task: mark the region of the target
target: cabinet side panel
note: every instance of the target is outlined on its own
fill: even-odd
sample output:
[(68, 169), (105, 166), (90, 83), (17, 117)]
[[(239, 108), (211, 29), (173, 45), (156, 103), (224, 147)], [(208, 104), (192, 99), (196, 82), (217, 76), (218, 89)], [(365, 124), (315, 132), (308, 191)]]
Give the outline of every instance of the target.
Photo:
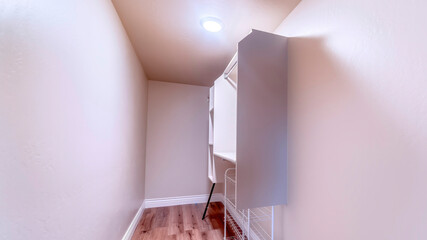
[(283, 204), (287, 204), (287, 103), (287, 38), (258, 31), (254, 31), (239, 43), (238, 58), (239, 59), (237, 105), (237, 147), (236, 151), (237, 165), (237, 208), (242, 209)]
[[(221, 76), (215, 81), (214, 90), (213, 133), (213, 152), (236, 152), (236, 113), (237, 91), (230, 83)], [(215, 182), (220, 183), (224, 182), (224, 177), (225, 171), (229, 168), (233, 168), (235, 164), (230, 164), (229, 162), (225, 161), (218, 157), (213, 156), (213, 171)]]
[(214, 125), (213, 129), (214, 147), (214, 152), (236, 152), (236, 102), (237, 100), (236, 95), (237, 93), (235, 88), (221, 76), (215, 81), (214, 94)]

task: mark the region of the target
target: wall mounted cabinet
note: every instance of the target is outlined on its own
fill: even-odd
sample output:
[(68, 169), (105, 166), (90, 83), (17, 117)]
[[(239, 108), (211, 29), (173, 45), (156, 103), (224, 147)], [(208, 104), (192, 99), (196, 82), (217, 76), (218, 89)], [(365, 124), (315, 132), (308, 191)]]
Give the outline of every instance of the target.
[(254, 30), (238, 44), (238, 52), (229, 66), (229, 70), (237, 64), (237, 79), (231, 79), (228, 71), (216, 80), (210, 92), (210, 106), (214, 106), (210, 113), (213, 121), (210, 130), (210, 134), (213, 140), (213, 145), (210, 149), (210, 175), (216, 182), (223, 181), (226, 168), (219, 168), (215, 166), (215, 162), (221, 160), (234, 165), (236, 169), (236, 205), (238, 209), (246, 209), (278, 205), (287, 203), (287, 48), (287, 38), (279, 35)]

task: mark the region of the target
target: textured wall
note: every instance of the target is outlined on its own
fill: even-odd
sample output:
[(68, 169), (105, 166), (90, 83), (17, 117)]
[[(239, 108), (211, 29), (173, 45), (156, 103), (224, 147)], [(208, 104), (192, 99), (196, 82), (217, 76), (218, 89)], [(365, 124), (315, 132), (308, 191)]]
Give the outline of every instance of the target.
[(208, 147), (208, 104), (207, 100), (209, 93), (208, 87), (153, 81), (149, 81), (148, 88), (148, 111), (147, 134), (146, 175), (146, 198), (152, 198), (171, 197), (204, 194), (208, 194), (210, 185), (207, 175), (208, 171), (207, 167)]
[(14, 240), (25, 239), (61, 239), (116, 240), (122, 237), (144, 198), (144, 175), (146, 95), (146, 81), (142, 70), (111, 2), (102, 0), (46, 0), (40, 1), (2, 0), (0, 4), (0, 239)]
[(278, 209), (278, 225), (276, 229), (283, 234), (277, 239), (300, 240), (359, 240), (363, 239), (416, 240), (427, 238), (427, 139), (427, 67), (427, 34), (425, 30), (427, 2), (419, 0), (408, 1), (368, 0), (303, 0), (276, 31), (291, 38), (289, 42), (289, 131), (289, 193), (288, 205)]

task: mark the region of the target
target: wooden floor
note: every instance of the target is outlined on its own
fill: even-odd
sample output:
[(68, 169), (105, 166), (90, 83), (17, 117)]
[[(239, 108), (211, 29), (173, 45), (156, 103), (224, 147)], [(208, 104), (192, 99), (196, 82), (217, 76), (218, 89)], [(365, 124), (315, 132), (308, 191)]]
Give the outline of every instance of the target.
[[(224, 225), (223, 204), (218, 202), (211, 203), (205, 220), (202, 220), (202, 217), (205, 205), (201, 204), (185, 205), (166, 207), (146, 209), (133, 235), (132, 240), (223, 240)], [(227, 236), (229, 236), (230, 232), (227, 232)]]

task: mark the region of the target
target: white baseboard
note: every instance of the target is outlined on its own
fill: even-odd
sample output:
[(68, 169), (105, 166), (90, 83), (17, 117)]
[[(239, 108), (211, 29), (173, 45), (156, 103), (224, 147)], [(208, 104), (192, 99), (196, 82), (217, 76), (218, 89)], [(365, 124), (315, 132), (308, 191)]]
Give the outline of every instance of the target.
[(213, 195), (211, 199), (211, 202), (219, 202), (224, 203), (224, 195), (221, 193), (217, 193), (213, 194)]
[(136, 228), (141, 218), (146, 207), (145, 206), (145, 200), (144, 200), (141, 206), (136, 214), (127, 230), (122, 239), (123, 240), (131, 240), (131, 239)]
[[(203, 194), (201, 195), (194, 195), (186, 196), (174, 197), (160, 198), (146, 199), (145, 202), (145, 207), (148, 208), (164, 207), (169, 206), (183, 205), (187, 204), (206, 203), (208, 199), (209, 195), (210, 194)], [(211, 202), (222, 202), (223, 200), (223, 194), (217, 193), (216, 193), (212, 195)]]

